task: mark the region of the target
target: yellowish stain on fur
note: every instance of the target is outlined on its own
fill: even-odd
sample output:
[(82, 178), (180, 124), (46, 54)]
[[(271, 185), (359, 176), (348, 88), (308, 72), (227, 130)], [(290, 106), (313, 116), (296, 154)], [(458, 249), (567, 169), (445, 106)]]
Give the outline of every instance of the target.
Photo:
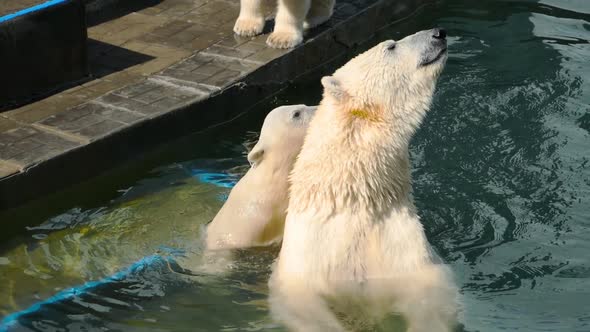
[(363, 109), (353, 109), (349, 112), (352, 116), (352, 117), (364, 120), (371, 121), (378, 121), (379, 119), (375, 112)]

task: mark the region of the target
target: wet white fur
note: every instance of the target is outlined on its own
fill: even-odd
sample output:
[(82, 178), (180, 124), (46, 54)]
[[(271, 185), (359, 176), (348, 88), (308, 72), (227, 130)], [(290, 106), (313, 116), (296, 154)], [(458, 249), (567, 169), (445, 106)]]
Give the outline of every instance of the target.
[(269, 245), (280, 241), (282, 237), (288, 202), (288, 175), (301, 148), (308, 125), (316, 108), (303, 105), (280, 106), (272, 111), (265, 118), (258, 141), (247, 157), (252, 166), (245, 175), (231, 191), (227, 200), (213, 220), (207, 227), (206, 244), (208, 249), (221, 249), (240, 248)]
[(291, 184), (289, 206), (281, 252), (270, 280), (270, 303), (274, 315), (292, 331), (342, 331), (352, 327), (337, 317), (346, 317), (363, 327), (363, 322), (351, 318), (361, 316), (365, 322), (378, 321), (388, 314), (397, 313), (404, 316), (411, 332), (449, 332), (455, 323), (456, 291), (450, 270), (440, 262), (427, 241), (412, 198), (408, 147), (410, 140), (429, 108), (437, 79), (444, 66), (446, 54), (437, 63), (424, 67), (418, 65), (422, 54), (429, 45), (424, 45), (424, 35), (419, 33), (400, 40), (393, 51), (388, 49), (395, 41), (385, 41), (348, 62), (331, 76), (322, 78), (324, 97), (311, 123), (302, 149), (290, 177)]

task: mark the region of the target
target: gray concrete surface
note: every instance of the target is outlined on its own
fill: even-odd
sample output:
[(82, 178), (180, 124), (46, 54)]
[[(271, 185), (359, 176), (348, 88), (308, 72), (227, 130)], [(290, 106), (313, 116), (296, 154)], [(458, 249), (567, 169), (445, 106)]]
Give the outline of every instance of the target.
[(336, 58), (345, 56), (350, 47), (368, 39), (378, 30), (409, 14), (430, 0), (341, 0), (337, 2), (335, 14), (329, 22), (309, 32), (303, 44), (292, 50), (268, 49), (265, 44), (266, 35), (249, 38), (235, 37), (231, 29), (239, 11), (239, 2), (223, 0), (165, 0), (155, 5), (138, 10), (89, 28), (89, 52), (93, 80), (31, 104), (0, 114), (0, 209), (8, 208), (49, 193), (98, 174), (164, 142), (230, 119), (283, 88), (286, 84)]

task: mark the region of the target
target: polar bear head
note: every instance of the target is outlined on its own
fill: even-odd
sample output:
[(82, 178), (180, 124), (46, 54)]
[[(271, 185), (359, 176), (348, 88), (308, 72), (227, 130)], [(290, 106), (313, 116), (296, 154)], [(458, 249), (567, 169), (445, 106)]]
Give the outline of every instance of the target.
[(248, 160), (253, 168), (258, 166), (266, 159), (271, 159), (278, 163), (287, 162), (290, 170), (293, 161), (300, 151), (308, 125), (314, 114), (317, 106), (307, 106), (302, 104), (300, 105), (293, 105), (283, 106), (273, 109), (265, 118), (260, 134), (258, 142), (248, 154)]
[(206, 239), (207, 249), (219, 249), (242, 248), (257, 246), (265, 246), (278, 241), (282, 238), (285, 217), (288, 204), (288, 177), (303, 144), (310, 121), (314, 115), (316, 107), (303, 105), (280, 106), (272, 111), (265, 117), (258, 142), (249, 153), (247, 158), (252, 166), (231, 191), (227, 200), (215, 217), (207, 227)]
[(381, 43), (352, 59), (331, 76), (323, 77), (324, 95), (323, 103), (333, 109), (344, 110), (356, 117), (373, 118), (407, 124), (412, 132), (419, 125), (431, 101), (437, 79), (442, 71), (447, 58), (446, 30), (436, 28), (415, 33), (398, 41), (388, 40)]
[(414, 133), (421, 123), (431, 103), (437, 80), (443, 69), (447, 58), (446, 32), (442, 29), (431, 29), (413, 34), (397, 42), (392, 40), (385, 41), (357, 56), (335, 71), (332, 76), (323, 77), (324, 95), (305, 137), (305, 141), (291, 174), (289, 213), (300, 213), (319, 208), (320, 201), (327, 214), (342, 210), (371, 211), (376, 214), (383, 213), (395, 202), (410, 201), (411, 179), (409, 156), (409, 143)]

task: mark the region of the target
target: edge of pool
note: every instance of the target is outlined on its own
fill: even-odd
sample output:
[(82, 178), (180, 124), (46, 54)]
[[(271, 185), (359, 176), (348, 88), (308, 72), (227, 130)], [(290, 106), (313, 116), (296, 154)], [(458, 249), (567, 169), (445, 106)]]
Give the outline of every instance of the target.
[(48, 8), (48, 7), (56, 5), (63, 3), (68, 0), (48, 0), (48, 1), (35, 5), (31, 7), (25, 8), (12, 13), (7, 14), (3, 16), (0, 16), (0, 23), (11, 20), (18, 17)]
[[(174, 139), (224, 123), (247, 111), (263, 100), (272, 96), (286, 87), (289, 83), (317, 70), (327, 63), (343, 57), (349, 49), (370, 39), (378, 31), (412, 14), (423, 6), (437, 0), (350, 0), (339, 2), (332, 19), (327, 23), (311, 31), (305, 38), (304, 43), (293, 49), (277, 50), (264, 47), (265, 34), (245, 42), (236, 41), (235, 45), (214, 45), (160, 72), (147, 77), (144, 81), (110, 92), (71, 110), (80, 114), (99, 112), (108, 112), (113, 121), (105, 121), (94, 127), (95, 131), (86, 134), (83, 139), (66, 131), (59, 130), (60, 126), (68, 121), (68, 111), (60, 118), (52, 118), (45, 122), (16, 128), (12, 133), (15, 139), (27, 136), (46, 143), (51, 152), (42, 157), (36, 156), (34, 148), (25, 152), (31, 154), (30, 161), (23, 165), (8, 159), (0, 160), (0, 210), (7, 210), (98, 175)], [(221, 73), (219, 80), (207, 84), (189, 80), (181, 76), (184, 67), (193, 66), (204, 59), (213, 60), (225, 66), (226, 71)], [(131, 91), (145, 91), (155, 87), (180, 98), (173, 99), (167, 107), (155, 109), (140, 105), (128, 96)], [(253, 47), (259, 48), (254, 58), (249, 53), (247, 60), (244, 52)], [(118, 124), (109, 126), (110, 122)]]

